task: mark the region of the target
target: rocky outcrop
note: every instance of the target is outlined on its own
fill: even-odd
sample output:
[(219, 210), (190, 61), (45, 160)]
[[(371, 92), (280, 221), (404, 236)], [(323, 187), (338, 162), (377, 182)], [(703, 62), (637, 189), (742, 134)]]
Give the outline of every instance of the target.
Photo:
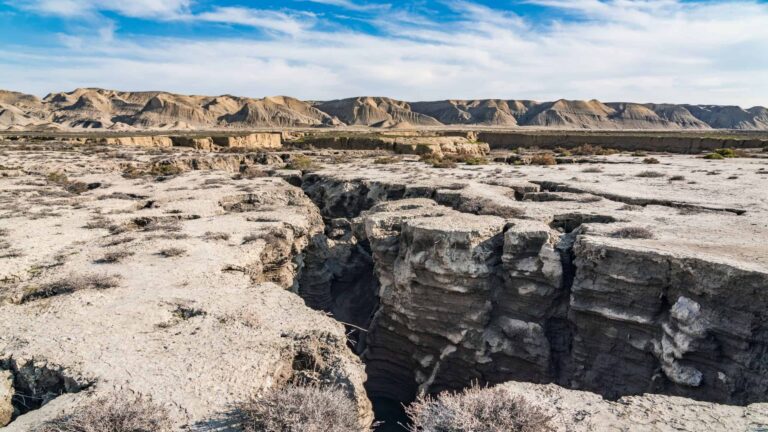
[(241, 148), (251, 150), (274, 150), (282, 148), (282, 137), (280, 133), (253, 133), (248, 135), (218, 136), (212, 136), (213, 144), (221, 147), (234, 148)]
[(480, 156), (488, 154), (490, 150), (489, 146), (484, 143), (470, 140), (464, 137), (454, 136), (393, 137), (366, 135), (327, 136), (319, 135), (301, 139), (292, 143), (300, 147), (304, 146), (325, 149), (348, 150), (376, 150), (389, 151), (401, 154), (434, 155), (440, 157), (448, 155), (459, 155)]
[[(115, 165), (91, 163), (99, 156), (79, 154), (84, 162), (66, 165), (68, 178), (100, 185), (75, 197), (78, 204), (66, 207), (66, 216), (35, 218), (36, 209), (49, 209), (62, 197), (61, 186), (42, 182), (38, 189), (11, 187), (18, 179), (1, 177), (3, 200), (16, 211), (3, 217), (3, 238), (24, 238), (31, 231), (48, 240), (45, 247), (14, 241), (20, 252), (4, 257), (0, 277), (0, 370), (13, 370), (15, 391), (39, 400), (16, 414), (7, 431), (32, 431), (45, 421), (68, 413), (90, 399), (118, 392), (143, 395), (167, 408), (176, 430), (203, 430), (233, 419), (232, 406), (272, 388), (301, 383), (338, 387), (355, 403), (362, 428), (372, 421), (371, 406), (364, 389), (365, 374), (361, 361), (348, 349), (344, 326), (310, 308), (292, 291), (310, 240), (324, 231), (319, 211), (301, 191), (278, 178), (233, 176), (231, 172), (195, 171), (155, 178), (126, 179)], [(26, 150), (13, 156), (13, 164), (25, 165), (29, 181), (55, 169), (56, 161)], [(7, 412), (5, 390), (0, 391), (0, 413)], [(228, 154), (221, 157), (246, 158), (251, 154)], [(136, 160), (144, 158), (144, 152), (135, 151)], [(202, 155), (198, 164), (200, 168), (209, 155)], [(27, 299), (19, 305), (19, 293)], [(52, 232), (68, 232), (59, 237)]]
[[(661, 242), (649, 247), (611, 234), (623, 225), (613, 216), (575, 212), (551, 213), (546, 207), (581, 207), (579, 193), (563, 194), (565, 201), (528, 200), (537, 188), (498, 180), (499, 187), (475, 188), (471, 183), (450, 188), (448, 179), (429, 186), (388, 177), (369, 179), (319, 172), (305, 177), (303, 187), (327, 218), (351, 220), (356, 244), (365, 245), (365, 255), (370, 256), (378, 284), (367, 284), (369, 295), (378, 298), (378, 307), (368, 329), (362, 354), (367, 366), (369, 391), (373, 396), (406, 401), (418, 394), (462, 389), (474, 383), (500, 383), (512, 380), (557, 384), (593, 391), (612, 398), (647, 392), (661, 393), (731, 404), (763, 402), (768, 379), (761, 361), (768, 349), (763, 334), (767, 298), (758, 292), (768, 284), (768, 269), (696, 254)], [(524, 200), (525, 212), (511, 211), (519, 199)], [(514, 189), (514, 198), (503, 197), (506, 188)], [(314, 294), (334, 291), (320, 285)]]
[(100, 143), (108, 145), (129, 146), (154, 147), (173, 147), (173, 141), (170, 137), (164, 136), (128, 136), (126, 137), (103, 138), (97, 141)]

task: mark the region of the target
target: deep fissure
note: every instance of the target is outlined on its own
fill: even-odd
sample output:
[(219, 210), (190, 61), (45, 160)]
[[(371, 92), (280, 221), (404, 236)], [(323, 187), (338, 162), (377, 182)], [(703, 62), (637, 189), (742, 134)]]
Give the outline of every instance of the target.
[[(513, 381), (549, 383), (597, 392), (610, 399), (647, 391), (682, 395), (699, 399), (741, 404), (761, 397), (736, 391), (729, 395), (716, 387), (697, 390), (703, 384), (674, 377), (693, 370), (705, 377), (710, 371), (700, 372), (678, 358), (670, 356), (663, 340), (666, 319), (624, 316), (612, 311), (601, 312), (601, 301), (587, 287), (604, 278), (617, 287), (653, 288), (654, 280), (633, 282), (635, 272), (654, 269), (653, 257), (632, 256), (625, 261), (631, 265), (615, 275), (604, 273), (623, 260), (612, 250), (592, 248), (582, 241), (582, 224), (616, 223), (612, 216), (577, 213), (554, 215), (549, 224), (517, 219), (499, 226), (496, 233), (477, 245), (449, 239), (452, 227), (433, 228), (435, 237), (419, 240), (424, 231), (409, 226), (407, 217), (376, 228), (392, 232), (372, 242), (364, 232), (366, 222), (358, 217), (380, 203), (394, 203), (402, 213), (418, 209), (421, 203), (411, 203), (409, 193), (399, 186), (388, 192), (387, 185), (327, 179), (312, 173), (302, 189), (320, 208), (327, 228), (304, 253), (304, 267), (299, 282), (299, 292), (310, 307), (326, 311), (348, 326), (354, 351), (365, 361), (368, 378), (366, 388), (379, 420), (403, 421), (402, 405), (412, 402), (419, 392), (436, 393), (445, 390), (460, 390), (477, 383), (481, 385)], [(435, 248), (474, 259), (486, 252), (487, 258), (474, 260), (474, 264), (485, 268), (483, 275), (448, 275), (457, 279), (447, 284), (440, 274), (418, 266), (409, 268), (404, 263), (416, 255), (433, 253)], [(396, 289), (404, 271), (412, 272), (403, 305), (381, 304), (381, 290)], [(615, 320), (617, 335), (599, 336), (604, 320)], [(633, 369), (617, 373), (616, 362), (639, 361)], [(674, 308), (683, 308), (696, 302), (681, 296)], [(629, 338), (629, 344), (613, 350), (614, 338)], [(443, 211), (433, 210), (421, 216), (439, 219)], [(420, 195), (433, 198), (436, 193), (420, 189)], [(440, 299), (430, 298), (441, 284)], [(659, 271), (669, 276), (677, 270), (666, 268)], [(580, 291), (576, 299), (572, 299), (575, 284)], [(450, 207), (459, 208), (461, 203), (442, 203)], [(641, 315), (646, 305), (634, 306)], [(670, 323), (672, 333), (682, 326)], [(694, 353), (692, 359), (707, 357)]]

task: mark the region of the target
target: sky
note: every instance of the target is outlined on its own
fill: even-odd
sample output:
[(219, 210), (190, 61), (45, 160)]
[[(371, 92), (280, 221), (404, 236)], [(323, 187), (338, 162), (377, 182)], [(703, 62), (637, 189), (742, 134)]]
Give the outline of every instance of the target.
[(409, 101), (488, 98), (548, 100), (567, 99), (669, 103), (768, 105), (768, 0), (281, 0), (0, 0), (0, 88), (43, 96), (52, 91), (69, 91), (79, 87), (98, 87), (123, 90), (161, 90), (187, 94), (251, 96), (288, 95), (309, 100), (325, 100), (363, 95), (386, 96)]

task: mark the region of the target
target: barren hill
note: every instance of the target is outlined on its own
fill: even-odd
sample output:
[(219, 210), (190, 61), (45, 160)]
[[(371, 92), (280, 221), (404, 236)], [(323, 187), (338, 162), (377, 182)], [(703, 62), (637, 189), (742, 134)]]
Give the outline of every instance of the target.
[(0, 129), (16, 130), (31, 129), (91, 128), (115, 130), (146, 129), (216, 129), (272, 127), (330, 127), (357, 126), (400, 129), (416, 127), (435, 127), (456, 125), (509, 128), (526, 127), (568, 129), (646, 129), (650, 130), (715, 129), (768, 130), (768, 109), (764, 107), (743, 108), (735, 106), (655, 104), (642, 104), (626, 102), (603, 103), (597, 100), (559, 100), (552, 102), (495, 99), (473, 100), (448, 100), (424, 102), (407, 102), (384, 97), (359, 97), (328, 101), (305, 101), (285, 96), (269, 97), (258, 99), (228, 95), (216, 96), (182, 95), (158, 91), (128, 92), (94, 88), (82, 88), (69, 92), (51, 93), (41, 100), (35, 96), (9, 91), (0, 91)]

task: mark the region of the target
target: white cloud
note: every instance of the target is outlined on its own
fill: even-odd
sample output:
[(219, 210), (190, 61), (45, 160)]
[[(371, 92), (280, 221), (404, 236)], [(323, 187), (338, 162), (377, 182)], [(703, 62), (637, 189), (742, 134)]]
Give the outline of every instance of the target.
[(12, 5), (19, 8), (45, 14), (69, 17), (81, 17), (90, 16), (101, 11), (112, 11), (128, 17), (143, 18), (164, 18), (173, 17), (187, 12), (192, 0), (16, 0)]
[(388, 4), (371, 4), (362, 2), (358, 2), (351, 0), (302, 0), (304, 1), (338, 7), (350, 10), (357, 11), (362, 11), (383, 10), (388, 9), (392, 6)]
[(237, 7), (218, 7), (209, 12), (205, 12), (194, 15), (187, 15), (185, 19), (219, 23), (245, 25), (288, 34), (295, 34), (307, 30), (313, 26), (316, 21), (315, 15), (308, 13), (298, 13), (290, 14), (283, 12), (267, 10), (258, 10), (249, 8)]
[(535, 0), (580, 15), (578, 20), (535, 23), (465, 1), (452, 3), (464, 18), (445, 25), (428, 19), (421, 23), (390, 23), (382, 37), (347, 31), (326, 31), (290, 22), (298, 17), (286, 13), (285, 23), (278, 15), (275, 25), (249, 19), (267, 19), (249, 12), (220, 16), (212, 21), (239, 22), (246, 25), (270, 26), (276, 32), (267, 40), (231, 39), (126, 38), (117, 31), (112, 38), (79, 39), (84, 51), (63, 47), (59, 53), (6, 46), (0, 48), (0, 73), (6, 86), (38, 94), (81, 86), (98, 86), (133, 90), (156, 89), (199, 94), (231, 93), (252, 96), (283, 94), (309, 99), (324, 99), (367, 94), (385, 95), (408, 100), (460, 98), (600, 99), (606, 101), (671, 102), (768, 105), (768, 5), (759, 2), (693, 3), (665, 0), (565, 1)]

